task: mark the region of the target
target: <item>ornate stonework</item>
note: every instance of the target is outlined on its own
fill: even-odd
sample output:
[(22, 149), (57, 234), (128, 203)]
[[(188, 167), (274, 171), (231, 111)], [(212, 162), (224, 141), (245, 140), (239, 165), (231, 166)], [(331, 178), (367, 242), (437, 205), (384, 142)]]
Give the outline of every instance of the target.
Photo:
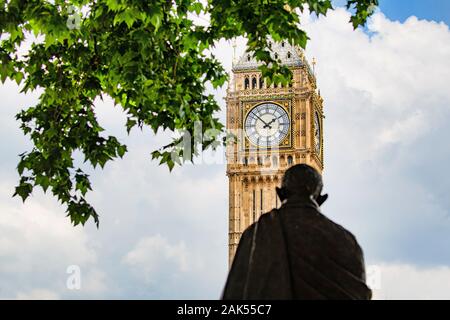
[[(231, 263), (242, 232), (262, 214), (280, 205), (275, 189), (280, 184), (284, 171), (293, 164), (306, 163), (323, 172), (323, 100), (317, 92), (315, 77), (305, 58), (302, 50), (287, 43), (271, 43), (272, 54), (277, 57), (292, 70), (293, 76), (292, 84), (286, 87), (272, 85), (268, 87), (257, 69), (259, 65), (247, 51), (233, 67), (232, 79), (227, 90), (227, 130), (236, 135), (237, 141), (227, 146), (227, 175), (229, 179), (229, 262)], [(267, 144), (256, 145), (248, 132), (258, 135), (258, 140), (266, 139)], [(270, 146), (269, 142), (278, 137), (282, 140)], [(289, 124), (279, 122), (287, 115)], [(259, 128), (253, 131), (252, 126)], [(259, 113), (254, 110), (262, 109)], [(263, 121), (258, 124), (254, 121)], [(254, 117), (253, 121), (248, 117)]]

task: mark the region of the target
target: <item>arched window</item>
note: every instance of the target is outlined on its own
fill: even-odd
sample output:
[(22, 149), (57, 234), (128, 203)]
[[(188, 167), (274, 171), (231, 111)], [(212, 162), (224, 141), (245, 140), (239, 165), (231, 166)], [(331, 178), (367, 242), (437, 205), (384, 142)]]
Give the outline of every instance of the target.
[(288, 165), (292, 165), (293, 164), (293, 160), (292, 156), (288, 156), (287, 160), (288, 164)]
[(247, 61), (250, 61), (251, 59), (251, 57), (248, 53), (247, 57)]
[(257, 87), (257, 81), (256, 77), (253, 77), (252, 80), (252, 89), (256, 89)]
[(262, 89), (264, 85), (264, 81), (263, 77), (260, 77), (259, 80), (259, 88)]
[(257, 160), (258, 165), (262, 165), (262, 158), (260, 157), (258, 157)]
[(244, 85), (245, 89), (249, 89), (250, 85), (249, 78), (245, 78)]
[(248, 166), (248, 159), (249, 158), (245, 157), (244, 156), (243, 161), (244, 166)]
[(291, 54), (289, 51), (287, 54), (287, 58), (290, 59), (291, 58)]
[(277, 165), (278, 167), (278, 157), (277, 156), (273, 156), (272, 159), (272, 165), (276, 167)]
[(278, 54), (276, 52), (274, 56), (276, 60), (277, 58), (278, 60)]
[(285, 42), (283, 41), (281, 44), (282, 48), (283, 47), (285, 46)]

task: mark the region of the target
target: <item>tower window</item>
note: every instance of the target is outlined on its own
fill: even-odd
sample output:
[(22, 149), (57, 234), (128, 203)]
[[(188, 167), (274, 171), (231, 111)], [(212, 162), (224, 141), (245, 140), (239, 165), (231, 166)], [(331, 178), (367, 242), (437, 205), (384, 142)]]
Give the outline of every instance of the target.
[(252, 89), (256, 89), (257, 87), (257, 81), (256, 77), (253, 77), (252, 80)]
[(244, 156), (243, 161), (244, 166), (248, 166), (248, 159), (249, 158), (245, 157)]
[(288, 164), (288, 165), (292, 165), (293, 164), (293, 160), (292, 156), (288, 156), (287, 160)]
[(259, 79), (259, 88), (262, 89), (264, 85), (264, 80), (261, 76)]
[(247, 55), (247, 61), (250, 61), (251, 60), (251, 56), (249, 55)]
[(283, 41), (281, 44), (282, 48), (283, 47), (285, 46), (285, 42)]
[(273, 166), (278, 166), (278, 160), (277, 156), (273, 156), (272, 158), (272, 162)]
[(278, 54), (276, 52), (274, 56), (275, 56), (275, 59), (278, 59)]
[(262, 158), (260, 157), (258, 157), (257, 160), (258, 165), (262, 165)]
[(291, 58), (291, 54), (289, 51), (287, 54), (287, 58), (290, 59)]
[(245, 89), (249, 89), (250, 85), (249, 78), (245, 78), (244, 85)]

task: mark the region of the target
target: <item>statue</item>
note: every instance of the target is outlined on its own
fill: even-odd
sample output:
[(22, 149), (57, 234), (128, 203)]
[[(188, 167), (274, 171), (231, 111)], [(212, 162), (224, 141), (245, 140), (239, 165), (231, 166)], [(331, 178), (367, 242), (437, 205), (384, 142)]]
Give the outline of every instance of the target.
[(319, 208), (329, 195), (321, 195), (323, 185), (321, 175), (313, 168), (303, 163), (287, 169), (283, 178), (281, 188), (275, 189), (282, 203), (280, 209), (275, 209), (263, 215), (243, 232), (228, 276), (222, 299), (371, 299), (371, 291), (365, 283), (365, 270), (363, 253), (355, 237), (341, 226), (330, 220), (321, 213)]

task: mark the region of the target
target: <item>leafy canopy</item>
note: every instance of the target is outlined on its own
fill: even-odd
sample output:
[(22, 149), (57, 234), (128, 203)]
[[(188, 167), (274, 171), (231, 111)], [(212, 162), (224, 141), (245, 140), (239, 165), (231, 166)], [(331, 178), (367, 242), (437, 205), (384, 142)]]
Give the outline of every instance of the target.
[[(289, 70), (270, 58), (267, 41), (269, 35), (276, 41), (284, 40), (304, 48), (308, 38), (300, 26), (300, 13), (307, 9), (318, 15), (325, 15), (332, 7), (330, 0), (151, 0), (98, 0), (94, 1), (76, 0), (0, 0), (0, 78), (3, 83), (7, 78), (21, 84), (22, 92), (38, 89), (43, 91), (37, 104), (23, 109), (16, 116), (25, 135), (29, 136), (34, 148), (21, 154), (17, 169), (21, 179), (14, 194), (26, 199), (37, 185), (45, 191), (49, 189), (67, 208), (67, 213), (74, 225), (83, 224), (92, 217), (98, 226), (98, 214), (86, 199), (86, 194), (91, 188), (89, 177), (82, 169), (74, 165), (74, 151), (81, 152), (86, 162), (95, 168), (125, 154), (128, 148), (113, 136), (106, 136), (96, 118), (94, 100), (98, 97), (110, 96), (126, 112), (128, 133), (133, 127), (149, 126), (155, 133), (160, 129), (193, 131), (195, 122), (201, 121), (203, 132), (210, 129), (223, 130), (223, 126), (214, 115), (220, 108), (212, 95), (206, 93), (206, 85), (211, 84), (216, 88), (222, 86), (228, 78), (222, 65), (209, 51), (217, 40), (245, 36), (248, 40), (248, 48), (257, 58), (267, 64), (261, 69), (264, 76), (275, 81), (288, 81), (291, 75)], [(347, 0), (347, 6), (352, 12), (351, 22), (355, 28), (364, 24), (377, 4), (378, 0)], [(183, 151), (176, 147), (179, 140), (152, 152), (152, 156), (172, 169), (177, 160), (171, 156), (174, 152), (182, 156)], [(191, 143), (194, 153), (214, 146), (212, 139)], [(209, 20), (207, 26), (196, 23), (198, 14)], [(22, 50), (25, 41), (32, 46), (23, 54)]]

